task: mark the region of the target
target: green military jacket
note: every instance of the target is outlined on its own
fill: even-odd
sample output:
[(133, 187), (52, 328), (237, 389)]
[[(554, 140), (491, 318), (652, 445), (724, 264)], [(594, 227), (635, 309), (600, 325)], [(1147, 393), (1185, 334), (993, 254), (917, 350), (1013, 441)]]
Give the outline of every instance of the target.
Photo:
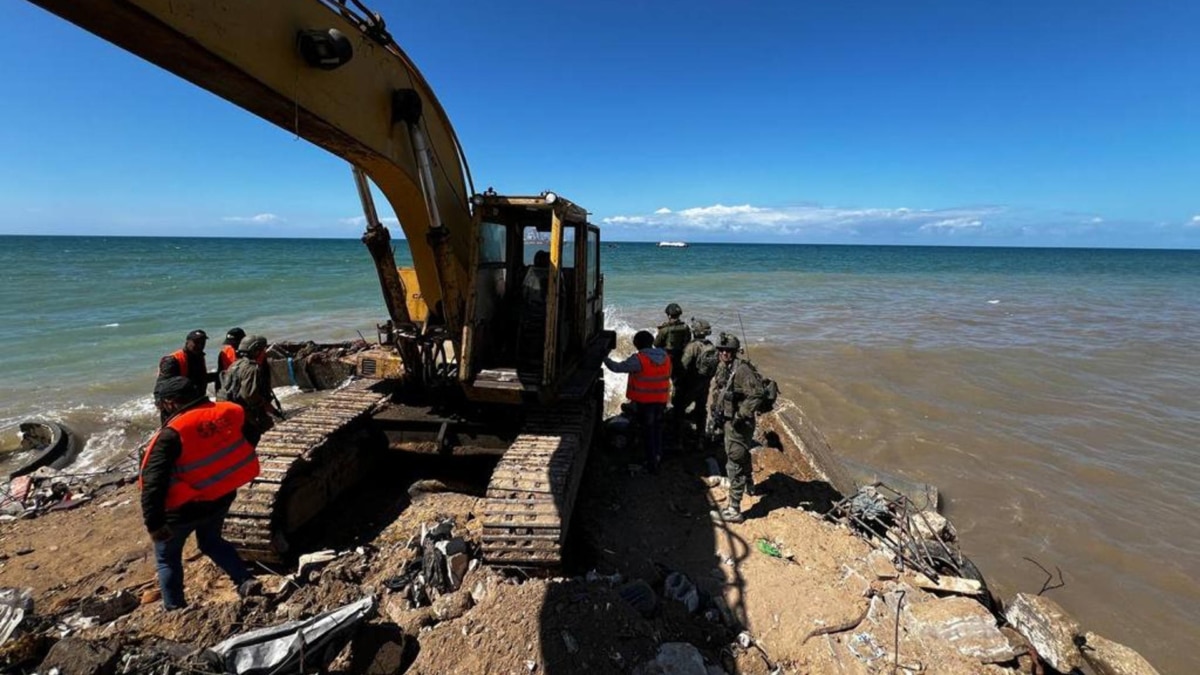
[(665, 349), (678, 357), (691, 340), (691, 330), (681, 319), (673, 318), (658, 326), (658, 331), (654, 341), (654, 346)]
[[(706, 381), (712, 377), (715, 373), (716, 356), (714, 347), (711, 341), (706, 338), (695, 338), (685, 346), (681, 360), (681, 364), (683, 371), (683, 379), (689, 383), (694, 383)], [(714, 364), (710, 369), (705, 366), (701, 358), (707, 351), (712, 354), (705, 360), (710, 360)]]
[(765, 393), (761, 377), (753, 366), (736, 358), (728, 364), (719, 364), (710, 390), (709, 410), (718, 410), (727, 422), (739, 419), (753, 420)]

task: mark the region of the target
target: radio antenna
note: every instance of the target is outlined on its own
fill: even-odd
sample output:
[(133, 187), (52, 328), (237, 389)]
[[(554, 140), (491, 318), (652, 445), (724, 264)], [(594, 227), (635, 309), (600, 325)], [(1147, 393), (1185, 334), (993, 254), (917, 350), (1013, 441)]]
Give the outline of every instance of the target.
[(742, 335), (742, 339), (743, 349), (745, 352), (747, 358), (749, 358), (748, 345), (749, 344), (747, 339), (743, 321), (739, 311), (736, 312), (739, 321), (739, 325), (741, 329)]

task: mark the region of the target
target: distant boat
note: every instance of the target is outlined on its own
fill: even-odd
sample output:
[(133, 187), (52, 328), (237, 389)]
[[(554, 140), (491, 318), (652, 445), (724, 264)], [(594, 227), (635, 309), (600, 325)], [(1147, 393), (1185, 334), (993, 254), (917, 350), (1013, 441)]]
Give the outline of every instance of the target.
[(679, 248), (686, 248), (689, 246), (688, 243), (679, 241), (660, 241), (657, 245), (658, 247)]

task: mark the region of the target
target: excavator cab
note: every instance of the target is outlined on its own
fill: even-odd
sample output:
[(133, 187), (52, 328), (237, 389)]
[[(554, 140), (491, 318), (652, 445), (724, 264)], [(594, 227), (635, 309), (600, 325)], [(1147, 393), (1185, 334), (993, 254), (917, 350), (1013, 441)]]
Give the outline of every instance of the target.
[(600, 229), (588, 222), (586, 210), (550, 191), (533, 197), (506, 197), (490, 191), (473, 197), (476, 236), (471, 254), (472, 283), (468, 293), (459, 375), (470, 400), (515, 403), (534, 398), (542, 402), (583, 397), (597, 379), (599, 360), (615, 343), (615, 333), (603, 330), (603, 280), (600, 270)]

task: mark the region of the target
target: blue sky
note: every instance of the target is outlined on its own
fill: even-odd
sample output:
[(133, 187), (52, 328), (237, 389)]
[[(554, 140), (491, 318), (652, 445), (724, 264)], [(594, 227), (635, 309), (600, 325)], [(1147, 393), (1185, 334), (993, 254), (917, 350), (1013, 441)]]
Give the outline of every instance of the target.
[[(589, 208), (609, 239), (887, 244), (1200, 247), (1200, 3), (1075, 1), (757, 2), (522, 3), (502, 11), (493, 3), (465, 1), (454, 3), (370, 2), (431, 82), (462, 139), (477, 187), (526, 195), (550, 188)], [(0, 233), (357, 237), (358, 201), (345, 163), (23, 1), (0, 4), (9, 57), (0, 73)]]

